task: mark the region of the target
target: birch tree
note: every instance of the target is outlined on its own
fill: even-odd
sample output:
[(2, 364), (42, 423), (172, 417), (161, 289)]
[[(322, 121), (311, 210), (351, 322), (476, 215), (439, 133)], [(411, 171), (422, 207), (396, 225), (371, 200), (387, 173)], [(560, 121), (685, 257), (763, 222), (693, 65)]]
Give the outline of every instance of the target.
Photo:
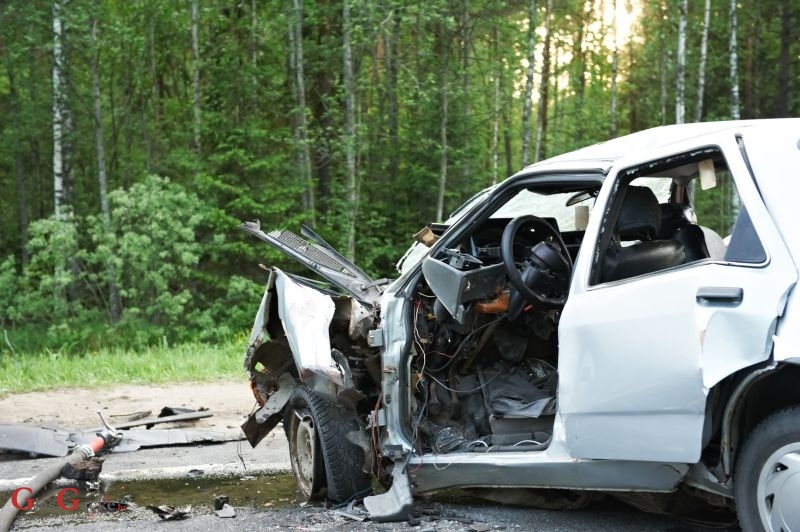
[(345, 135), (344, 142), (346, 158), (347, 186), (349, 209), (347, 248), (347, 258), (354, 262), (355, 258), (355, 227), (357, 216), (359, 199), (356, 166), (356, 157), (355, 92), (351, 35), (350, 0), (343, 0), (343, 73), (345, 93)]
[(441, 33), (439, 37), (444, 42), (441, 47), (442, 55), (440, 69), (440, 96), (441, 100), (440, 121), (440, 165), (439, 186), (437, 200), (436, 221), (443, 221), (444, 205), (448, 168), (448, 133), (447, 124), (448, 120), (449, 90), (448, 82), (449, 72), (450, 40), (450, 31), (445, 22), (441, 27)]
[(54, 197), (54, 213), (57, 220), (67, 219), (71, 210), (69, 189), (71, 181), (71, 121), (68, 97), (68, 89), (65, 77), (65, 56), (63, 48), (63, 34), (62, 9), (68, 0), (53, 0), (53, 68), (52, 72), (53, 106), (52, 126), (53, 130), (53, 175)]
[(545, 16), (545, 39), (543, 47), (543, 60), (539, 90), (539, 98), (535, 155), (534, 160), (538, 161), (545, 157), (545, 145), (547, 133), (548, 117), (548, 105), (551, 50), (551, 22), (552, 16), (553, 0), (547, 0)]
[(290, 0), (290, 14), (288, 18), (289, 56), (289, 65), (292, 81), (292, 90), (296, 107), (293, 112), (294, 122), (293, 128), (298, 160), (298, 168), (301, 180), (304, 185), (303, 200), (303, 208), (309, 213), (312, 226), (314, 225), (314, 211), (315, 207), (311, 169), (311, 161), (308, 137), (306, 93), (305, 88), (302, 34), (303, 16), (303, 5), (302, 0)]
[(740, 106), (739, 87), (738, 64), (737, 23), (737, 8), (736, 4), (737, 0), (730, 0), (730, 31), (729, 52), (730, 88), (730, 111), (731, 119), (736, 120), (740, 119)]
[(610, 127), (609, 134), (611, 138), (617, 137), (617, 76), (618, 62), (617, 27), (617, 0), (614, 0), (612, 4), (613, 13), (612, 24), (613, 51), (612, 55), (611, 74), (611, 85), (610, 89), (611, 93)]
[[(736, 32), (737, 26), (737, 13), (736, 0), (730, 0), (730, 41), (729, 45), (730, 79), (731, 86), (730, 99), (731, 117), (734, 121), (740, 119), (739, 81), (738, 76), (738, 48)], [(730, 186), (730, 195), (731, 219), (735, 220), (739, 214), (740, 206), (738, 194), (734, 186)]]
[(676, 88), (675, 105), (675, 123), (680, 124), (685, 123), (685, 72), (686, 50), (686, 35), (688, 0), (681, 0), (679, 11), (678, 41), (677, 50)]
[(532, 104), (535, 69), (536, 29), (536, 0), (529, 0), (528, 9), (528, 48), (525, 90), (523, 94), (522, 133), (522, 167), (528, 166), (530, 160), (530, 149), (532, 134)]
[[(469, 124), (471, 113), (470, 82), (470, 60), (471, 30), (470, 7), (469, 0), (462, 0), (462, 16), (461, 20), (462, 36), (462, 88), (463, 110), (462, 123)], [(468, 156), (462, 154), (462, 172), (463, 182), (468, 182), (470, 171)], [(462, 140), (464, 144), (468, 144), (469, 135), (462, 135)]]
[(497, 184), (499, 171), (499, 129), (500, 125), (501, 87), (500, 81), (502, 76), (502, 61), (499, 54), (499, 31), (496, 21), (492, 31), (493, 39), (492, 43), (494, 60), (497, 67), (493, 75), (493, 97), (491, 151), (491, 185)]
[(702, 118), (705, 83), (707, 57), (708, 39), (710, 20), (711, 0), (705, 0), (700, 52), (699, 66), (698, 71), (698, 85), (695, 112), (695, 122), (700, 122)]

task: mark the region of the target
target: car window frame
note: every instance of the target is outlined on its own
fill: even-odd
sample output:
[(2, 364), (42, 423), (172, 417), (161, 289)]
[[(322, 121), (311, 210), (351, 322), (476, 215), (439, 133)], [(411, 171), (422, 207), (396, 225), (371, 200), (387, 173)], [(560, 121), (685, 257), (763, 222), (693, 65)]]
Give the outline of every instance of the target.
[[(709, 142), (665, 153), (635, 159), (629, 158), (618, 162), (608, 175), (610, 191), (600, 223), (599, 235), (595, 242), (586, 282), (585, 288), (589, 290), (622, 284), (688, 268), (698, 267), (708, 264), (720, 264), (732, 266), (758, 268), (766, 267), (771, 261), (769, 250), (758, 228), (752, 219), (749, 207), (750, 199), (744, 199), (742, 192), (742, 180), (750, 180), (755, 187), (750, 169), (743, 177), (740, 172), (734, 172), (731, 159), (740, 154), (737, 146), (735, 151), (723, 148), (722, 143)], [(637, 175), (636, 171), (649, 166), (653, 168), (674, 166), (676, 160), (684, 159), (688, 162), (702, 159), (704, 155), (719, 155), (724, 158), (742, 208), (734, 224), (735, 229), (742, 211), (747, 211), (750, 218), (750, 226), (763, 250), (765, 258), (760, 262), (748, 262), (728, 259), (727, 254), (722, 258), (710, 257), (612, 281), (600, 281), (602, 274), (602, 263), (614, 233), (613, 229), (619, 216), (622, 205), (622, 193), (637, 177), (648, 177)]]

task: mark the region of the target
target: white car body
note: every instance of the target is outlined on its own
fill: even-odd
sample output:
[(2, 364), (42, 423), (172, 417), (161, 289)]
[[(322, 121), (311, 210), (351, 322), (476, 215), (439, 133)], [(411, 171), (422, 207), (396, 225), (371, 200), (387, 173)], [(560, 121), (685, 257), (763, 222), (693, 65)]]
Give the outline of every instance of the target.
[[(349, 439), (364, 450), (366, 469), (383, 471), (390, 461), (391, 490), (364, 500), (374, 520), (406, 518), (414, 493), (457, 487), (545, 488), (635, 492), (674, 492), (684, 485), (732, 504), (735, 495), (736, 459), (751, 430), (772, 413), (800, 403), (800, 304), (794, 290), (800, 262), (800, 231), (795, 203), (800, 196), (800, 119), (680, 124), (636, 133), (537, 163), (473, 198), (439, 229), (446, 229), (429, 248), (416, 243), (400, 263), (401, 276), (389, 284), (373, 284), (358, 270), (342, 296), (323, 292), (279, 270), (273, 270), (254, 327), (245, 365), (262, 406), (244, 426), (253, 445), (283, 417), (291, 390), (304, 385), (359, 418), (364, 433)], [(545, 236), (562, 255), (574, 255), (565, 302), (556, 306), (521, 300), (513, 283), (504, 284), (514, 310), (483, 310), (489, 292), (472, 295), (475, 284), (491, 285), (515, 263), (526, 280), (535, 278), (532, 258), (511, 257), (480, 233), (493, 224), (506, 223), (507, 200), (525, 188), (546, 202), (562, 193), (589, 190), (595, 201), (584, 230), (582, 220), (567, 230), (559, 212), (532, 212), (551, 221), (565, 239)], [(738, 216), (726, 255), (708, 253), (712, 231), (705, 230), (705, 256), (690, 260), (689, 244), (682, 245), (683, 262), (621, 274), (640, 240), (623, 238), (624, 196), (651, 185), (646, 179), (669, 185), (653, 191), (660, 201), (689, 205), (693, 196), (720, 180), (732, 180)], [(547, 434), (547, 441), (509, 443), (514, 430), (503, 427), (503, 443), (495, 443), (483, 417), (470, 426), (468, 390), (457, 383), (474, 377), (484, 396), (491, 387), (485, 378), (502, 347), (487, 349), (498, 329), (517, 339), (522, 322), (550, 326), (551, 336), (526, 339), (522, 359), (505, 365), (533, 364), (530, 344), (556, 345), (557, 387), (552, 415), (533, 420), (529, 434)], [(800, 527), (788, 505), (753, 503), (764, 527)], [(331, 347), (335, 322), (346, 326), (353, 352)], [(452, 441), (453, 451), (436, 452), (436, 439), (445, 432), (469, 435)], [(447, 399), (439, 408), (456, 412), (449, 418), (433, 411), (431, 392)], [(245, 229), (276, 246), (276, 240), (250, 223)], [(461, 369), (435, 373), (435, 357)], [(488, 421), (502, 419), (485, 400)], [(470, 359), (461, 347), (468, 344), (479, 354)], [(284, 331), (286, 342), (268, 348)], [(433, 345), (451, 346), (451, 352), (439, 353)], [(349, 364), (367, 366), (356, 376)], [(480, 264), (468, 266), (475, 249)], [(798, 495), (797, 481), (791, 479), (792, 495)], [(327, 254), (325, 242), (313, 247)], [(780, 456), (798, 455), (792, 448)], [(286, 366), (289, 351), (294, 364)]]

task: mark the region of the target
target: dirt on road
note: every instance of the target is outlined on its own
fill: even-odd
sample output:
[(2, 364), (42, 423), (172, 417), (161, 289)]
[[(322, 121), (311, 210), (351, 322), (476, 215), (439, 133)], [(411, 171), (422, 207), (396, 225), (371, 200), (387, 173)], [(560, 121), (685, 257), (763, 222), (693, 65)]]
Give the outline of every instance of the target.
[(169, 385), (117, 385), (94, 389), (77, 388), (15, 394), (10, 394), (0, 397), (0, 423), (23, 423), (36, 426), (53, 423), (65, 429), (83, 429), (98, 426), (99, 420), (96, 411), (101, 411), (108, 422), (112, 425), (126, 421), (132, 416), (150, 412), (146, 417), (157, 417), (163, 407), (184, 407), (193, 409), (208, 408), (214, 416), (191, 422), (192, 428), (225, 431), (237, 430), (251, 411), (255, 403), (246, 379), (233, 381), (223, 380), (200, 383), (185, 383)]

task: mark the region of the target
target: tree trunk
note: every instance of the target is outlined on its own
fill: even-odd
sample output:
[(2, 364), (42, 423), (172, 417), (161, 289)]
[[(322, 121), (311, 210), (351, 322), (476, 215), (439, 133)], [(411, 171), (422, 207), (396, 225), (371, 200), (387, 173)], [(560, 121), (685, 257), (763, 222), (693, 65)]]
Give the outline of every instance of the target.
[[(19, 216), (20, 240), (20, 248), (22, 264), (27, 265), (29, 261), (29, 257), (27, 248), (29, 219), (28, 212), (25, 172), (23, 153), (20, 140), (22, 136), (15, 127), (13, 145), (14, 162)], [(15, 76), (12, 65), (10, 55), (6, 53), (6, 65), (10, 103), (10, 118), (12, 123), (22, 124), (19, 95), (16, 87)]]
[(292, 90), (297, 107), (294, 113), (294, 135), (298, 157), (298, 167), (301, 179), (305, 186), (303, 194), (303, 208), (309, 213), (311, 226), (315, 223), (315, 206), (310, 161), (310, 149), (308, 139), (306, 114), (307, 110), (305, 91), (303, 49), (302, 41), (303, 7), (302, 0), (292, 0), (292, 14), (288, 18), (288, 32), (290, 48), (289, 66), (292, 72)]
[(666, 72), (669, 65), (668, 62), (668, 51), (663, 27), (659, 27), (659, 83), (660, 125), (666, 125), (667, 101), (667, 77)]
[[(153, 121), (152, 132), (145, 131), (146, 139), (146, 167), (149, 174), (150, 170), (158, 161), (158, 150), (161, 119), (160, 91), (155, 48), (155, 16), (148, 21), (148, 53), (151, 82), (151, 90)], [(149, 121), (143, 120), (146, 130), (150, 127)]]
[(543, 61), (540, 85), (538, 113), (537, 135), (534, 161), (539, 161), (546, 157), (546, 151), (545, 147), (547, 134), (548, 116), (548, 104), (551, 52), (550, 47), (552, 39), (550, 28), (551, 24), (553, 0), (548, 0), (546, 5), (545, 24), (545, 40), (543, 48)]
[[(54, 218), (62, 224), (61, 229), (67, 229), (67, 225), (73, 223), (74, 209), (74, 200), (72, 176), (72, 160), (74, 152), (74, 129), (69, 106), (66, 54), (63, 47), (65, 38), (62, 10), (69, 0), (54, 0), (53, 5), (53, 170), (54, 196)], [(76, 279), (80, 273), (73, 249), (59, 248), (59, 259), (54, 266), (56, 284), (53, 293), (54, 300), (59, 300), (66, 295), (67, 301), (75, 301), (78, 296), (76, 285), (64, 274), (68, 271), (71, 278)]]
[(347, 187), (349, 210), (347, 248), (347, 258), (355, 262), (355, 228), (358, 210), (359, 199), (358, 194), (355, 151), (356, 147), (355, 108), (355, 91), (351, 37), (350, 0), (343, 0), (343, 73), (345, 93), (345, 137), (344, 141), (346, 157)]
[(587, 29), (587, 24), (591, 23), (591, 18), (586, 11), (587, 1), (579, 9), (579, 20), (576, 21), (578, 31), (573, 43), (573, 56), (571, 62), (571, 84), (572, 88), (575, 92), (575, 98), (576, 102), (575, 106), (574, 135), (575, 145), (579, 146), (583, 144), (584, 130), (584, 121), (583, 117), (584, 113), (585, 89), (586, 84), (585, 79), (586, 65), (585, 54), (583, 45), (585, 36)]
[(198, 161), (201, 154), (201, 106), (200, 73), (199, 39), (198, 20), (198, 0), (191, 0), (191, 33), (192, 47), (193, 69), (193, 103), (194, 121), (193, 126), (195, 151)]
[(437, 198), (437, 202), (436, 221), (442, 221), (444, 212), (444, 201), (447, 181), (448, 163), (448, 132), (447, 128), (448, 118), (449, 92), (449, 85), (448, 81), (449, 71), (450, 39), (449, 30), (442, 26), (438, 38), (442, 40), (441, 52), (442, 56), (441, 61), (440, 80), (439, 84), (441, 101), (440, 124), (440, 167), (439, 186)]
[(28, 230), (29, 224), (26, 188), (25, 179), (25, 171), (22, 153), (17, 140), (15, 140), (14, 153), (15, 173), (16, 177), (17, 193), (19, 216), (21, 261), (23, 265), (29, 264), (29, 257), (27, 245), (28, 241)]
[[(468, 127), (470, 123), (471, 110), (470, 77), (469, 73), (470, 63), (470, 55), (471, 23), (469, 10), (470, 8), (469, 0), (462, 0), (462, 95), (464, 107), (461, 119), (461, 124)], [(470, 167), (468, 150), (464, 149), (461, 155), (462, 161), (462, 183), (469, 184)], [(461, 136), (461, 144), (463, 148), (468, 147), (470, 135), (465, 131)]]
[(729, 44), (730, 90), (730, 109), (731, 119), (736, 120), (740, 119), (739, 83), (738, 74), (738, 49), (736, 32), (737, 28), (737, 9), (736, 4), (737, 0), (730, 0), (730, 39)]
[(53, 71), (52, 75), (53, 89), (53, 173), (54, 195), (54, 213), (56, 219), (61, 220), (69, 217), (70, 206), (68, 202), (68, 194), (66, 190), (69, 181), (67, 160), (69, 156), (65, 137), (68, 133), (66, 125), (68, 120), (68, 105), (67, 88), (65, 80), (65, 62), (63, 49), (62, 0), (54, 0), (53, 7)]
[(499, 169), (499, 136), (501, 96), (501, 86), (500, 81), (503, 71), (502, 62), (499, 53), (499, 31), (497, 25), (495, 25), (492, 32), (493, 38), (492, 48), (493, 52), (494, 62), (497, 68), (494, 74), (494, 84), (492, 122), (491, 155), (491, 185), (497, 184)]
[(386, 88), (388, 104), (388, 112), (387, 123), (389, 138), (389, 178), (391, 183), (395, 183), (399, 176), (399, 169), (400, 161), (399, 156), (400, 150), (399, 127), (399, 107), (397, 94), (398, 66), (397, 52), (398, 48), (398, 37), (400, 22), (400, 17), (396, 8), (391, 9), (391, 22), (389, 26), (389, 32), (385, 47), (386, 55)]
[(678, 31), (676, 85), (675, 108), (675, 123), (680, 124), (685, 123), (685, 71), (686, 49), (686, 35), (688, 0), (681, 0)]
[(613, 12), (612, 25), (612, 37), (614, 44), (612, 56), (611, 73), (611, 95), (610, 124), (609, 135), (611, 139), (617, 137), (617, 78), (618, 62), (617, 27), (617, 0), (613, 0), (612, 5)]
[(535, 69), (536, 27), (536, 0), (529, 0), (528, 19), (529, 24), (528, 33), (528, 63), (526, 73), (526, 81), (523, 96), (522, 133), (522, 167), (528, 166), (530, 159), (530, 149), (532, 134), (532, 103)]
[(781, 10), (780, 49), (778, 63), (778, 82), (776, 102), (777, 117), (790, 117), (790, 68), (791, 46), (794, 39), (792, 38), (793, 14), (790, 2), (782, 2)]
[[(730, 29), (731, 27), (729, 50), (731, 93), (730, 94), (731, 118), (735, 120), (740, 119), (739, 85), (738, 72), (738, 49), (736, 33), (737, 21), (737, 13), (736, 0), (731, 0), (730, 5)], [(734, 186), (730, 186), (730, 204), (731, 220), (735, 220), (739, 213), (740, 207), (738, 194)]]
[[(98, 69), (99, 63), (99, 49), (97, 35), (97, 21), (93, 19), (91, 23), (91, 37), (93, 48), (91, 63), (91, 71), (93, 114), (95, 129), (96, 149), (99, 191), (104, 232), (107, 235), (111, 233), (111, 224), (110, 209), (107, 188), (107, 180), (105, 158), (105, 150), (101, 100)], [(116, 276), (113, 262), (109, 259), (106, 267), (109, 299), (109, 317), (112, 324), (117, 323), (121, 316), (121, 308), (119, 294), (116, 282)]]
[(695, 111), (695, 122), (700, 122), (702, 119), (704, 92), (706, 71), (707, 53), (709, 28), (710, 22), (711, 0), (705, 0), (703, 25), (701, 42), (699, 68), (698, 71), (698, 82), (697, 101)]

